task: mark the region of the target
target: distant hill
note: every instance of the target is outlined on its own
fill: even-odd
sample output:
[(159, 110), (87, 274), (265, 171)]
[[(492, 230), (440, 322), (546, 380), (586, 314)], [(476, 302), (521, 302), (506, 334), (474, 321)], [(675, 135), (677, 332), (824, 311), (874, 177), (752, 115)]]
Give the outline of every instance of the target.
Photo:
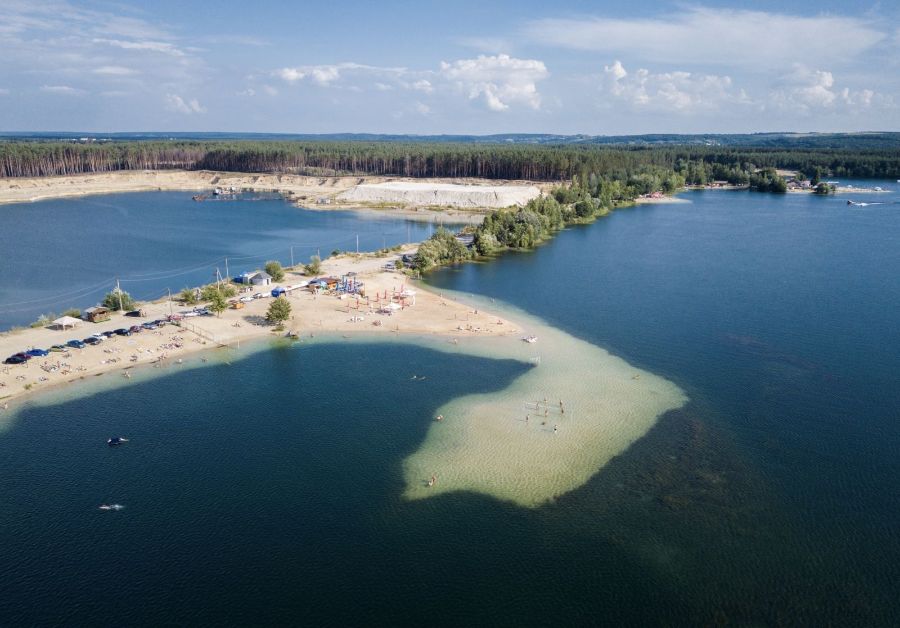
[(900, 149), (900, 132), (824, 133), (802, 133), (780, 132), (745, 134), (658, 134), (603, 136), (542, 134), (446, 135), (410, 135), (354, 133), (319, 134), (230, 133), (220, 132), (137, 132), (113, 133), (61, 132), (26, 132), (6, 133), (0, 132), (0, 141), (90, 141), (94, 142), (113, 141), (161, 141), (166, 140), (189, 141), (308, 141), (434, 143), (564, 145), (656, 146), (660, 145), (824, 149)]

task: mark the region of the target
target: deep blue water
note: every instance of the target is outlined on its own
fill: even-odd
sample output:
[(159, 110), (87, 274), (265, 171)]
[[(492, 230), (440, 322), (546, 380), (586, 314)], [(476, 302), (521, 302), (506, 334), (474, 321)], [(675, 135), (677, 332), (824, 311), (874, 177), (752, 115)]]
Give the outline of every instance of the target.
[[(324, 625), (897, 625), (900, 612), (896, 583), (900, 580), (900, 324), (900, 204), (850, 209), (844, 199), (728, 192), (699, 192), (682, 195), (692, 203), (622, 209), (591, 225), (567, 230), (539, 249), (434, 273), (431, 285), (504, 300), (676, 382), (693, 399), (684, 409), (668, 414), (645, 436), (583, 487), (544, 507), (530, 511), (477, 495), (458, 494), (417, 502), (402, 501), (402, 459), (419, 446), (436, 408), (455, 395), (502, 388), (527, 365), (457, 356), (414, 346), (353, 343), (280, 346), (228, 365), (210, 366), (48, 407), (27, 407), (0, 440), (0, 625), (119, 623), (149, 625), (281, 623)], [(133, 438), (126, 448), (109, 449), (103, 440), (119, 432)], [(121, 513), (99, 513), (95, 506), (106, 500), (128, 505)], [(408, 374), (440, 375), (413, 384)]]
[(262, 267), (267, 260), (277, 260), (288, 266), (292, 249), (295, 263), (305, 263), (317, 252), (324, 258), (335, 250), (356, 250), (358, 234), (361, 252), (426, 238), (433, 232), (434, 224), (344, 212), (314, 211), (297, 208), (274, 195), (245, 195), (241, 200), (194, 202), (188, 192), (147, 192), (70, 198), (0, 206), (0, 248), (6, 261), (0, 286), (0, 329), (31, 323), (44, 313), (58, 313), (70, 307), (84, 308), (95, 304), (121, 280), (122, 289), (143, 300), (162, 298), (170, 288), (174, 293), (185, 287), (211, 283), (219, 271), (233, 275)]

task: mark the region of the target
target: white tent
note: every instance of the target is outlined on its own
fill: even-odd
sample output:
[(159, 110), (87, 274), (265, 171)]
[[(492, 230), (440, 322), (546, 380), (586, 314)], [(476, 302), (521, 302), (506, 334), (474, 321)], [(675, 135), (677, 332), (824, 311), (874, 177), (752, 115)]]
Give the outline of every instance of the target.
[(53, 324), (61, 329), (65, 330), (68, 327), (74, 327), (82, 322), (81, 320), (70, 316), (64, 316), (53, 321)]

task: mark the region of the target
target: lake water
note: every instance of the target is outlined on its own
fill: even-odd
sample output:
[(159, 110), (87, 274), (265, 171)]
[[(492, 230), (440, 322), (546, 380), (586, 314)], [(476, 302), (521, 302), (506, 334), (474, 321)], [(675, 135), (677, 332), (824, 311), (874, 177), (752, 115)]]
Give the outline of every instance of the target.
[[(567, 230), (538, 250), (437, 272), (428, 279), (435, 287), (511, 304), (678, 384), (692, 401), (668, 415), (585, 485), (540, 508), (523, 508), (478, 494), (452, 493), (413, 502), (404, 499), (403, 461), (421, 445), (437, 408), (462, 395), (503, 389), (530, 367), (520, 362), (468, 357), (420, 346), (338, 340), (273, 348), (109, 390), (100, 379), (60, 391), (51, 405), (28, 404), (0, 434), (0, 625), (128, 623), (136, 625), (286, 623), (324, 625), (897, 625), (900, 612), (896, 583), (900, 580), (900, 281), (900, 204), (848, 207), (844, 198), (705, 191), (681, 195), (690, 203), (625, 208), (593, 224)], [(104, 440), (117, 433), (132, 438), (124, 448), (108, 449)], [(120, 513), (98, 512), (99, 502), (125, 503)], [(897, 202), (892, 194), (864, 200)]]
[(225, 277), (226, 267), (231, 276), (262, 267), (267, 260), (277, 260), (286, 266), (292, 261), (305, 264), (318, 251), (324, 259), (334, 250), (355, 251), (359, 236), (359, 250), (365, 251), (428, 238), (436, 224), (344, 211), (313, 211), (295, 207), (276, 195), (244, 195), (238, 200), (195, 202), (188, 192), (147, 192), (70, 198), (0, 206), (0, 246), (5, 260), (0, 291), (0, 329), (31, 323), (44, 313), (58, 313), (70, 307), (84, 308), (95, 304), (121, 280), (121, 288), (141, 300), (158, 299), (183, 288), (214, 282), (217, 268)]

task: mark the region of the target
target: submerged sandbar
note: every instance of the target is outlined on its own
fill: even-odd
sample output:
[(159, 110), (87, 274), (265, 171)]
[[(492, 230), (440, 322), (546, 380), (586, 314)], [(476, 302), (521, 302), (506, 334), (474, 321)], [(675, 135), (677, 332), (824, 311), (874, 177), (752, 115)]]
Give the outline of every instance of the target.
[(422, 499), (454, 491), (472, 491), (528, 507), (537, 507), (585, 484), (600, 469), (649, 431), (663, 413), (683, 406), (688, 398), (676, 384), (652, 373), (633, 367), (617, 356), (537, 320), (529, 319), (527, 329), (539, 339), (534, 345), (510, 338), (462, 342), (453, 349), (485, 357), (512, 358), (531, 362), (534, 366), (503, 391), (459, 397), (436, 410), (441, 419), (433, 422), (421, 447), (404, 462), (407, 499)]

